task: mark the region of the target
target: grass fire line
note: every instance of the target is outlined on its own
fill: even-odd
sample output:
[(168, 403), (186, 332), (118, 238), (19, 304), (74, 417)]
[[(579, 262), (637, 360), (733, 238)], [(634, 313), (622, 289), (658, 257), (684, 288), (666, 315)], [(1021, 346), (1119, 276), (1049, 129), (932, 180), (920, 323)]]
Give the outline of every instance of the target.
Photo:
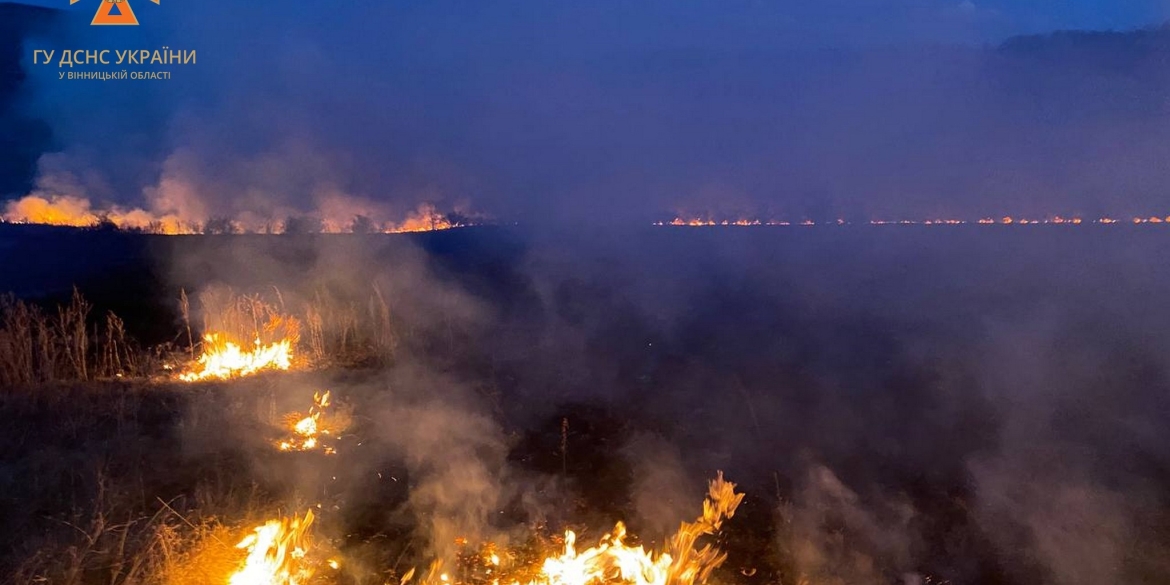
[[(540, 559), (534, 577), (517, 578), (513, 575), (533, 575), (533, 567), (513, 566), (513, 555), (500, 551), (493, 543), (486, 543), (477, 559), (490, 585), (583, 585), (598, 584), (661, 585), (693, 585), (706, 583), (714, 570), (723, 564), (728, 555), (711, 543), (700, 543), (701, 538), (717, 534), (725, 520), (732, 518), (744, 496), (719, 473), (709, 484), (701, 515), (694, 521), (684, 523), (659, 551), (629, 544), (626, 526), (621, 521), (594, 546), (579, 551), (576, 532), (565, 530), (563, 550)], [(316, 518), (311, 510), (302, 515), (272, 519), (250, 530), (235, 547), (245, 555), (234, 572), (226, 578), (225, 585), (308, 585), (325, 569), (341, 571), (344, 561), (334, 556), (326, 556), (315, 548), (311, 530)], [(423, 575), (411, 568), (396, 582), (387, 581), (385, 585), (467, 585), (443, 570), (442, 562), (434, 562)]]
[(35, 193), (7, 203), (0, 211), (0, 222), (67, 227), (112, 229), (161, 235), (224, 235), (248, 233), (263, 234), (330, 233), (380, 233), (391, 234), (439, 231), (490, 223), (490, 217), (464, 210), (441, 211), (434, 203), (423, 202), (396, 218), (384, 210), (375, 209), (376, 205), (359, 205), (338, 210), (330, 209), (309, 210), (286, 217), (271, 217), (260, 220), (253, 218), (209, 217), (157, 212), (139, 208), (99, 207), (86, 198), (69, 195)]

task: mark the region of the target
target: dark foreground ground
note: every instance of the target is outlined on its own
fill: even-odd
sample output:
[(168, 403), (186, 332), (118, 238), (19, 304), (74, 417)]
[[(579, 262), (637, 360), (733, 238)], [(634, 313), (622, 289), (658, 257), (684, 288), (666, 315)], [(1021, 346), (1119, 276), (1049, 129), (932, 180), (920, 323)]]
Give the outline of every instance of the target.
[[(280, 509), (322, 503), (321, 528), (352, 562), (345, 578), (362, 583), (425, 559), (460, 534), (518, 541), (534, 527), (576, 526), (595, 536), (621, 517), (652, 543), (697, 512), (705, 480), (721, 469), (750, 495), (722, 536), (731, 556), (719, 579), (747, 583), (1170, 583), (1170, 378), (1169, 278), (1162, 263), (1170, 231), (1154, 226), (847, 227), (807, 229), (658, 229), (588, 233), (482, 228), (409, 236), (300, 236), (161, 237), (0, 226), (0, 288), (52, 304), (76, 284), (95, 305), (122, 314), (131, 333), (147, 346), (179, 337), (178, 294), (222, 282), (244, 291), (276, 287), (289, 299), (377, 284), (388, 298), (400, 344), (388, 362), (198, 386), (125, 381), (8, 389), (0, 405), (0, 504), (0, 568), (16, 582), (124, 582), (133, 553), (114, 554), (121, 525), (149, 525), (161, 513), (178, 526), (211, 517), (245, 526)], [(268, 441), (280, 413), (303, 408), (317, 389), (330, 389), (353, 408), (356, 423), (335, 457), (274, 453)], [(109, 535), (92, 536), (95, 516)]]

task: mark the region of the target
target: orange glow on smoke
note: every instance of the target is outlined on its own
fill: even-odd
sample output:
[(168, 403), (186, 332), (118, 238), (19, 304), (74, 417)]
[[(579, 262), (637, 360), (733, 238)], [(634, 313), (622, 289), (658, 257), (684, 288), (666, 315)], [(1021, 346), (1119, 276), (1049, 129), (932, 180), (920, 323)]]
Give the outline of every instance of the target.
[(450, 229), (456, 226), (444, 215), (439, 213), (433, 205), (423, 204), (407, 216), (401, 223), (389, 225), (384, 229), (388, 233), (406, 233), (432, 231)]
[[(206, 218), (186, 218), (173, 214), (157, 214), (138, 208), (128, 210), (114, 206), (98, 209), (87, 199), (81, 197), (29, 195), (18, 200), (8, 202), (0, 219), (9, 223), (46, 225), (85, 228), (109, 224), (119, 229), (166, 235), (200, 234), (215, 225), (215, 231), (251, 233), (285, 233), (288, 227), (288, 218), (238, 219), (208, 222)], [(400, 222), (366, 216), (367, 225), (363, 230), (386, 233), (404, 233), (442, 230), (473, 225), (468, 219), (453, 220), (430, 203), (423, 203), (409, 213)], [(329, 208), (305, 216), (310, 231), (319, 231), (323, 233), (345, 233), (351, 231), (360, 212), (372, 211), (356, 205), (348, 209), (332, 201)]]
[(30, 196), (19, 200), (9, 203), (4, 217), (8, 221), (50, 225), (79, 226), (96, 224), (99, 218), (90, 211), (88, 201), (71, 197), (61, 197), (50, 200), (35, 196)]
[(54, 196), (48, 198), (36, 195), (30, 195), (18, 200), (9, 202), (2, 217), (5, 222), (77, 227), (89, 227), (96, 226), (105, 221), (122, 229), (148, 231), (161, 234), (172, 235), (196, 233), (193, 228), (174, 215), (154, 215), (141, 209), (124, 210), (118, 207), (113, 207), (99, 211), (93, 210), (91, 204), (87, 199), (70, 196)]

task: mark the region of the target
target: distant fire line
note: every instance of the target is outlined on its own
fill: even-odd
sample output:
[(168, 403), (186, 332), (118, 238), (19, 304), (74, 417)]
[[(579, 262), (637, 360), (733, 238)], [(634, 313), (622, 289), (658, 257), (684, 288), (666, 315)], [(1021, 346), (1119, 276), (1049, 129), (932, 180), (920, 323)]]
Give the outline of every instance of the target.
[(291, 214), (283, 219), (270, 219), (218, 217), (196, 219), (170, 214), (156, 214), (140, 209), (126, 210), (115, 207), (95, 209), (87, 199), (67, 196), (46, 197), (30, 195), (7, 203), (0, 215), (0, 223), (88, 228), (104, 228), (161, 235), (237, 234), (368, 233), (406, 233), (436, 231), (487, 224), (491, 221), (482, 214), (456, 211), (442, 212), (433, 204), (424, 202), (395, 221), (377, 214), (364, 214), (361, 209), (348, 211), (322, 210)]
[(1078, 217), (1066, 218), (1058, 216), (1043, 219), (1015, 218), (1008, 216), (1000, 218), (983, 218), (976, 220), (951, 219), (901, 220), (871, 220), (860, 222), (853, 222), (842, 219), (817, 222), (810, 220), (792, 221), (748, 219), (721, 220), (705, 219), (690, 219), (676, 218), (668, 222), (654, 222), (653, 226), (699, 227), (711, 227), (791, 226), (894, 225), (1053, 225), (1112, 224), (1170, 224), (1170, 216), (1162, 217), (1153, 216), (1124, 219), (1105, 217), (1094, 219), (1086, 219)]

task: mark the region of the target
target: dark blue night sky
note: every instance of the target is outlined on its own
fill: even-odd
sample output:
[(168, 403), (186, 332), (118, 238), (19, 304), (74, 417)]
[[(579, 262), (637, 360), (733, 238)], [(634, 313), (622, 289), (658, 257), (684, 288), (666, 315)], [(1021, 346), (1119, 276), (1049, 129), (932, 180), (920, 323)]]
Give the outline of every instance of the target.
[[(669, 3), (669, 12), (691, 12), (696, 22), (722, 23), (728, 26), (772, 26), (815, 33), (827, 42), (853, 42), (863, 29), (873, 39), (893, 40), (998, 41), (1005, 35), (1038, 33), (1061, 29), (1085, 29), (1096, 30), (1129, 29), (1160, 23), (1167, 18), (1170, 4), (1159, 0), (1129, 0), (1122, 2), (1098, 0), (982, 0), (978, 2), (941, 0), (894, 0), (889, 2), (846, 0), (787, 2), (698, 2), (690, 1)], [(280, 9), (310, 23), (319, 12), (318, 7), (310, 3), (285, 5)], [(647, 14), (667, 11), (666, 3), (636, 2)], [(67, 4), (64, 0), (21, 0), (21, 3), (51, 7)], [(615, 21), (628, 19), (627, 11), (640, 9), (626, 6), (613, 12)], [(957, 37), (948, 37), (965, 21), (973, 27)], [(77, 4), (74, 10), (91, 11), (92, 6)], [(581, 3), (547, 3), (580, 8)], [(516, 18), (512, 26), (523, 27), (523, 18)], [(386, 2), (398, 6), (424, 3)], [(602, 2), (611, 9), (619, 5)], [(466, 3), (465, 9), (480, 3)], [(190, 0), (178, 4), (194, 4)]]

